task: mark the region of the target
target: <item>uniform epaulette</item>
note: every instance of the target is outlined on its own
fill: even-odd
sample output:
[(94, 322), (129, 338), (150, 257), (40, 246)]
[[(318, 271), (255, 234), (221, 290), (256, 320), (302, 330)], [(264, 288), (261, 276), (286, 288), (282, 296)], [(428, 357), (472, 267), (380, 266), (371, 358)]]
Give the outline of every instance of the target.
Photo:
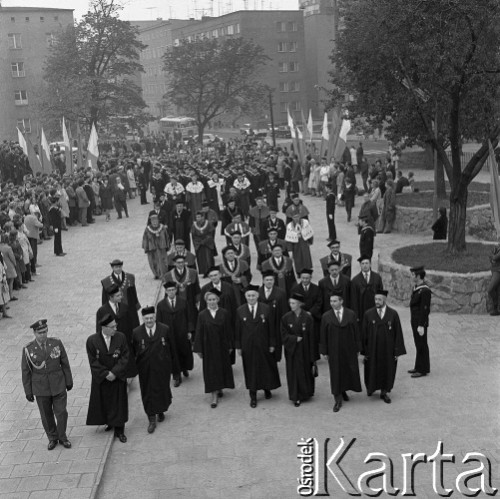
[(35, 339), (26, 344), (23, 348), (27, 348), (28, 347), (34, 343), (35, 343), (36, 340)]
[(62, 341), (59, 339), (61, 338), (56, 337), (47, 337), (47, 341), (50, 340)]

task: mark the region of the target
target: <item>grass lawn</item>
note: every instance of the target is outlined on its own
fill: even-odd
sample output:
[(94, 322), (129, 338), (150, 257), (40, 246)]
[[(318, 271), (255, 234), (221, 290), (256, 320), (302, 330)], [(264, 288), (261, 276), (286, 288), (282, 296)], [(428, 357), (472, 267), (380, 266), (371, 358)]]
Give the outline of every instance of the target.
[[(428, 208), (432, 208), (433, 204), (433, 192), (429, 191), (424, 192), (402, 193), (396, 195), (396, 203), (398, 206), (409, 207)], [(489, 192), (483, 192), (471, 190), (468, 194), (467, 205), (469, 207), (486, 204), (489, 204)], [(439, 200), (439, 206), (444, 206), (449, 209), (449, 199), (444, 200)], [(420, 183), (418, 185), (420, 189)]]
[(459, 256), (452, 256), (446, 250), (446, 244), (440, 243), (429, 243), (424, 244), (409, 246), (397, 249), (392, 254), (393, 260), (397, 263), (411, 267), (420, 265), (424, 265), (426, 269), (451, 272), (466, 273), (471, 273), (490, 270), (489, 256), (494, 246), (480, 243), (468, 243), (466, 253)]
[[(472, 182), (469, 186), (469, 193), (472, 191), (478, 191), (485, 192), (489, 193), (490, 185), (489, 183), (477, 182)], [(434, 181), (419, 181), (416, 178), (415, 182), (415, 186), (421, 190), (419, 191), (426, 191), (428, 190), (433, 191), (434, 187)], [(450, 186), (448, 181), (445, 182), (447, 194), (449, 194), (450, 190)]]

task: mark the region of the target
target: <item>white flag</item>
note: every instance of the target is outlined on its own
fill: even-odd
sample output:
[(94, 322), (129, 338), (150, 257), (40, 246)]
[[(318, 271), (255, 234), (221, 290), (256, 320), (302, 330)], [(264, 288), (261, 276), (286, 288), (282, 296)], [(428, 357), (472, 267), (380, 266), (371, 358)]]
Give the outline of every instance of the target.
[(26, 141), (22, 132), (17, 127), (18, 135), (18, 141), (23, 151), (27, 156), (28, 154), (28, 150)]
[(43, 162), (44, 160), (44, 167), (47, 165), (47, 168), (44, 168), (46, 170), (52, 171), (51, 162), (50, 148), (44, 132), (43, 128), (41, 128), (41, 136), (40, 140), (42, 152), (44, 155)]
[(98, 141), (98, 137), (95, 125), (95, 123), (93, 123), (89, 139), (88, 146), (88, 155), (87, 153), (88, 165), (94, 170), (98, 169), (97, 165), (97, 161), (99, 156)]
[(63, 118), (62, 123), (63, 141), (65, 145), (65, 149), (66, 153), (67, 154), (72, 151), (71, 143), (67, 129), (64, 117)]
[(312, 140), (313, 134), (313, 126), (312, 113), (310, 108), (309, 113), (307, 125), (307, 129), (309, 134), (309, 139)]
[(328, 122), (328, 116), (326, 112), (325, 111), (324, 118), (322, 132), (322, 138), (326, 141), (330, 140), (329, 139)]

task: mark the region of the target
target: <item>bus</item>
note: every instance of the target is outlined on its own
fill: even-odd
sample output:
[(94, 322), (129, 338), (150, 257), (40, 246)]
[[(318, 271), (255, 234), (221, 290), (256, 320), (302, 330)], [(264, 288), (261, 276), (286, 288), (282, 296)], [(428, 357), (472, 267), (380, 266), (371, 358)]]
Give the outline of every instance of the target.
[(194, 118), (178, 116), (167, 116), (160, 119), (160, 123), (161, 131), (168, 132), (172, 135), (180, 133), (182, 138), (187, 137), (193, 137), (197, 133), (197, 129), (196, 122)]

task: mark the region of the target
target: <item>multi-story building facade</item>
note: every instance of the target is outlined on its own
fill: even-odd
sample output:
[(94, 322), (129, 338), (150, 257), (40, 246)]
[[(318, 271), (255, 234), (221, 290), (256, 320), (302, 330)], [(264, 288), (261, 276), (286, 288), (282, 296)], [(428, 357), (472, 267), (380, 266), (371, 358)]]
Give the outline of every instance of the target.
[(17, 127), (29, 134), (36, 133), (36, 127), (35, 102), (37, 98), (37, 88), (42, 77), (45, 58), (56, 39), (57, 33), (73, 23), (73, 9), (14, 7), (0, 7), (0, 139), (17, 139)]

